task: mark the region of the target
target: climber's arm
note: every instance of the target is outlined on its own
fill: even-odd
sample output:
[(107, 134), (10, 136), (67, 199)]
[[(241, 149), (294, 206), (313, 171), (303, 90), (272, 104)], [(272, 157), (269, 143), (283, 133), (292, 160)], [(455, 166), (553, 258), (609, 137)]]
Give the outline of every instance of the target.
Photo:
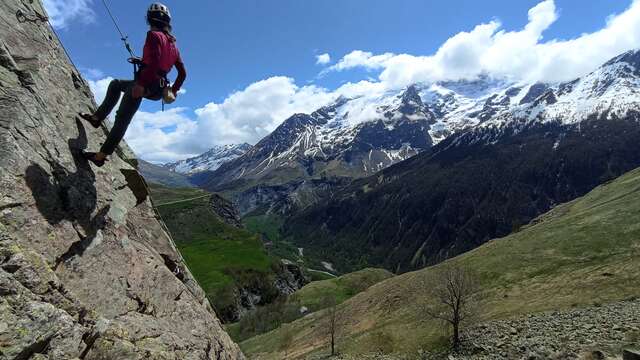
[(185, 80), (187, 75), (186, 70), (181, 58), (179, 56), (178, 59), (175, 64), (176, 69), (178, 73), (177, 77), (172, 87), (172, 90), (176, 95), (182, 86)]

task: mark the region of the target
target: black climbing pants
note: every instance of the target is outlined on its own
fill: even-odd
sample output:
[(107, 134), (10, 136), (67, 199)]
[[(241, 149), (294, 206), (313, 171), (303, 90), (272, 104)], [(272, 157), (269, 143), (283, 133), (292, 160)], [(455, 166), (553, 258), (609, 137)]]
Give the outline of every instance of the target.
[(132, 89), (135, 84), (134, 80), (112, 80), (108, 88), (105, 98), (95, 114), (98, 119), (103, 120), (109, 115), (117, 103), (122, 93), (125, 93), (119, 107), (116, 113), (114, 125), (113, 126), (100, 150), (103, 154), (111, 155), (122, 139), (133, 117), (137, 111), (142, 101), (142, 98), (134, 99), (132, 96)]

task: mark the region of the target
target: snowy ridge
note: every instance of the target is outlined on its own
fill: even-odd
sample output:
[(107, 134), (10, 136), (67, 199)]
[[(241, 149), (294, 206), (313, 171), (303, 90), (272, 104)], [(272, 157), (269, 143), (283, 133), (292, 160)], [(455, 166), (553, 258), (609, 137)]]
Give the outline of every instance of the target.
[(404, 89), (352, 98), (341, 97), (311, 114), (296, 114), (285, 121), (244, 155), (222, 166), (216, 173), (213, 187), (242, 178), (259, 180), (266, 177), (282, 181), (326, 175), (334, 175), (356, 177), (369, 175), (426, 150), (454, 134), (473, 130), (479, 141), (488, 140), (510, 129), (515, 131), (537, 122), (558, 122), (562, 124), (574, 124), (593, 116), (622, 117), (630, 110), (640, 108), (640, 51), (630, 51), (611, 60), (588, 75), (570, 82), (554, 84), (533, 83), (529, 84), (482, 76), (475, 79), (412, 85)]
[(162, 165), (164, 167), (173, 172), (184, 174), (192, 174), (205, 171), (213, 171), (217, 169), (223, 164), (241, 156), (252, 147), (250, 145), (245, 143), (243, 144), (236, 144), (217, 146), (198, 156), (173, 163)]

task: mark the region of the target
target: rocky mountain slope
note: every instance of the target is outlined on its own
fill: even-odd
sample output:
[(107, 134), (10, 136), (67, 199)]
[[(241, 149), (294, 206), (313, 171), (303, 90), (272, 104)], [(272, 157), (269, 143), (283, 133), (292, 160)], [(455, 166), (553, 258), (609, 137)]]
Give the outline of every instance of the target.
[(636, 111), (640, 103), (640, 53), (634, 51), (619, 56), (589, 75), (569, 83), (554, 85), (536, 85), (492, 95), (482, 107), (470, 107), (463, 117), (455, 114), (458, 110), (439, 110), (441, 116), (434, 126), (448, 121), (452, 115), (467, 122), (468, 128), (456, 131), (431, 149), (368, 178), (357, 181), (335, 193), (331, 199), (289, 219), (284, 228), (285, 235), (317, 257), (331, 258), (348, 269), (366, 256), (368, 262), (401, 271), (425, 266), (472, 249), (494, 237), (504, 236), (556, 205), (582, 195), (598, 185), (640, 165), (640, 114)]
[[(389, 93), (373, 98), (347, 99), (339, 98), (332, 104), (323, 107), (311, 114), (294, 114), (269, 135), (263, 139), (244, 155), (223, 165), (200, 182), (203, 187), (215, 191), (224, 191), (232, 195), (238, 203), (255, 205), (246, 207), (249, 212), (262, 206), (275, 204), (278, 211), (304, 208), (307, 204), (298, 198), (321, 197), (326, 187), (343, 182), (342, 178), (350, 179), (373, 173), (431, 147), (433, 141), (429, 132), (434, 116), (421, 100), (415, 87), (411, 87), (400, 93)], [(368, 110), (374, 112), (373, 118), (362, 121), (359, 115)], [(266, 198), (262, 196), (265, 192), (275, 194)]]
[(351, 107), (361, 108), (370, 106), (371, 98), (365, 102), (355, 99), (340, 98), (333, 104), (323, 107), (311, 114), (297, 114), (286, 120), (280, 126), (241, 157), (224, 165), (212, 175), (207, 187), (214, 187), (241, 179), (245, 181), (259, 179), (261, 183), (281, 184), (293, 179), (337, 175), (359, 175), (372, 173), (429, 147), (432, 143), (428, 130), (434, 116), (424, 105), (417, 94), (416, 89), (412, 87), (399, 96), (386, 96), (378, 98), (376, 111), (380, 115), (377, 119), (361, 123), (351, 119)]
[(621, 352), (621, 345), (636, 346), (640, 338), (640, 300), (636, 299), (604, 305), (600, 304), (582, 309), (574, 309), (563, 311), (555, 311), (498, 321), (494, 321), (479, 325), (466, 331), (463, 336), (464, 347), (454, 359), (497, 359), (504, 360), (525, 358), (546, 359), (570, 358), (579, 354), (582, 358), (607, 359), (607, 354), (620, 356)]
[[(245, 155), (198, 179), (198, 184), (210, 190), (228, 192), (237, 202), (249, 204), (259, 200), (260, 205), (249, 208), (254, 211), (267, 204), (281, 204), (274, 209), (280, 212), (292, 209), (296, 211), (310, 204), (297, 202), (295, 189), (303, 185), (306, 193), (315, 188), (308, 179), (320, 180), (345, 178), (350, 179), (369, 175), (423, 151), (451, 136), (472, 128), (484, 129), (491, 128), (484, 136), (491, 136), (491, 130), (520, 128), (534, 123), (557, 122), (564, 124), (575, 124), (596, 113), (619, 117), (638, 105), (638, 52), (631, 51), (612, 60), (592, 73), (580, 79), (561, 84), (521, 83), (482, 76), (473, 80), (447, 81), (434, 84), (416, 84), (400, 91), (388, 91), (381, 94), (371, 94), (353, 99), (341, 98), (311, 114), (295, 114)], [(266, 199), (260, 199), (265, 192), (279, 194)], [(320, 199), (327, 191), (320, 191), (313, 196)], [(323, 186), (333, 186), (323, 181)]]
[[(364, 359), (366, 354), (381, 352), (391, 355), (389, 359), (416, 358), (417, 354), (446, 349), (446, 339), (440, 322), (425, 315), (425, 307), (434, 301), (432, 275), (442, 266), (462, 267), (477, 276), (481, 292), (478, 297), (478, 317), (464, 326), (470, 339), (482, 348), (477, 350), (480, 354), (489, 351), (485, 359), (511, 359), (530, 354), (542, 354), (534, 359), (548, 359), (554, 347), (559, 351), (566, 350), (562, 358), (575, 359), (583, 352), (599, 350), (609, 358), (619, 358), (623, 348), (638, 343), (638, 294), (640, 290), (640, 230), (636, 221), (640, 213), (640, 169), (636, 169), (606, 184), (571, 202), (559, 205), (507, 237), (492, 240), (473, 250), (436, 266), (396, 276), (377, 284), (348, 300), (338, 307), (340, 321), (338, 351), (355, 359)], [(284, 352), (302, 359), (327, 354), (327, 312), (320, 311), (282, 326), (278, 330), (245, 341), (241, 345), (250, 356), (262, 359), (281, 359)], [(557, 346), (560, 335), (569, 346)], [(496, 320), (506, 320), (510, 322), (490, 323)], [(556, 316), (543, 313), (557, 311)], [(294, 334), (293, 339), (287, 338), (287, 334)], [(286, 345), (282, 339), (290, 339)]]
[(189, 175), (200, 172), (207, 171), (214, 171), (219, 168), (222, 164), (233, 160), (241, 156), (249, 150), (251, 149), (251, 145), (245, 143), (241, 144), (233, 144), (220, 146), (216, 146), (201, 155), (172, 163), (163, 165), (163, 167), (173, 172)]
[[(224, 331), (198, 283), (194, 279), (154, 211), (135, 170), (125, 160), (126, 145), (102, 168), (95, 168), (78, 156), (79, 149), (96, 149), (105, 138), (104, 129), (96, 130), (75, 119), (75, 113), (95, 107), (89, 88), (65, 57), (64, 51), (46, 22), (39, 21), (34, 12), (45, 14), (39, 2), (9, 0), (0, 3), (0, 108), (0, 279), (0, 357), (10, 359), (244, 359), (243, 354)], [(15, 16), (18, 10), (34, 21)]]

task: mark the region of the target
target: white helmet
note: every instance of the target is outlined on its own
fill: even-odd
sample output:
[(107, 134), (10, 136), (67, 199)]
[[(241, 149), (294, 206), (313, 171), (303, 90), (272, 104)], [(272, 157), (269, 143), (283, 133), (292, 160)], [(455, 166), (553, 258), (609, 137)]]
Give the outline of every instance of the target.
[(165, 15), (169, 18), (171, 18), (171, 15), (167, 6), (161, 3), (156, 2), (151, 4), (148, 10), (148, 13), (159, 13)]

